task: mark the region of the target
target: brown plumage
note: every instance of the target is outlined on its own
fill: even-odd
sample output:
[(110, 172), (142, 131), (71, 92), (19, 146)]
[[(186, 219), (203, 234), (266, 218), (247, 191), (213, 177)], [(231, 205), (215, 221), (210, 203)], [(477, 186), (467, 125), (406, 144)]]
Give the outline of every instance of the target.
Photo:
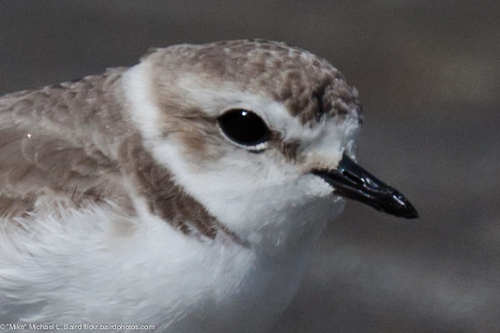
[(186, 233), (196, 230), (209, 237), (214, 237), (217, 229), (215, 219), (208, 214), (204, 208), (182, 190), (172, 181), (170, 173), (163, 167), (157, 165), (142, 145), (142, 141), (136, 129), (124, 118), (123, 109), (124, 105), (116, 102), (124, 99), (120, 81), (124, 69), (119, 68), (109, 70), (101, 76), (90, 76), (76, 82), (69, 82), (36, 90), (14, 93), (0, 98), (0, 218), (11, 222), (15, 217), (37, 212), (36, 202), (40, 199), (64, 200), (77, 207), (90, 203), (105, 204), (106, 199), (122, 205), (130, 214), (134, 214), (129, 192), (124, 185), (129, 181), (137, 186), (137, 191), (146, 197), (153, 212), (178, 229)]
[(163, 69), (156, 73), (158, 82), (166, 84), (174, 79), (170, 76), (164, 76), (164, 72), (175, 73), (195, 73), (205, 77), (212, 82), (231, 82), (237, 85), (239, 89), (251, 92), (259, 93), (265, 91), (275, 100), (284, 104), (292, 114), (304, 123), (310, 122), (318, 119), (325, 113), (332, 117), (338, 116), (342, 117), (355, 110), (360, 121), (362, 121), (360, 105), (357, 90), (347, 84), (342, 74), (326, 60), (318, 57), (300, 48), (288, 46), (284, 43), (261, 40), (236, 40), (234, 41), (225, 41), (202, 45), (180, 45), (165, 49), (152, 50), (149, 56), (143, 57), (155, 62), (157, 67)]
[[(145, 197), (152, 212), (185, 233), (195, 230), (211, 238), (223, 227), (194, 199), (177, 186), (170, 173), (165, 167), (158, 165), (144, 146), (139, 132), (123, 110), (128, 107), (121, 82), (125, 68), (114, 68), (101, 75), (89, 76), (75, 82), (67, 82), (35, 90), (18, 92), (0, 97), (0, 218), (8, 220), (37, 211), (37, 201), (44, 198), (68, 201), (77, 207), (91, 202), (104, 204), (108, 199), (124, 207), (130, 214), (134, 214), (130, 191), (125, 184), (133, 184), (137, 193)], [(324, 114), (341, 119), (353, 111), (361, 121), (360, 109), (356, 90), (348, 86), (340, 73), (326, 61), (298, 48), (291, 48), (282, 43), (249, 40), (223, 42), (201, 45), (181, 45), (155, 50), (142, 59), (152, 62), (157, 69), (152, 78), (158, 89), (169, 87), (174, 95), (156, 93), (157, 103), (165, 114), (162, 123), (165, 138), (173, 131), (178, 132), (187, 151), (195, 151), (200, 160), (219, 158), (205, 148), (206, 138), (218, 134), (215, 120), (197, 109), (180, 107), (182, 92), (176, 91), (174, 83), (179, 73), (194, 73), (212, 83), (230, 82), (242, 90), (258, 93), (264, 91), (275, 100), (284, 104), (294, 117), (298, 117), (302, 123), (314, 123)], [(287, 159), (294, 159), (298, 145), (294, 142), (283, 143), (277, 136), (275, 145)]]

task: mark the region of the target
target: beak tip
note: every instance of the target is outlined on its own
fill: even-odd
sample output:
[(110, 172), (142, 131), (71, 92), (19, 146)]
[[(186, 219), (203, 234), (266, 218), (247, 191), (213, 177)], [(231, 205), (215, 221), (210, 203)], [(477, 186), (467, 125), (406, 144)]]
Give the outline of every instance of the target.
[(420, 218), (418, 213), (413, 207), (409, 208), (410, 207), (405, 207), (405, 208), (395, 211), (396, 210), (377, 209), (387, 214), (392, 215), (399, 218), (412, 219), (416, 219)]
[(406, 199), (404, 199), (404, 205), (400, 206), (396, 211), (386, 212), (388, 213), (398, 217), (400, 217), (408, 219), (415, 219), (419, 218), (419, 215), (417, 211), (411, 203)]
[(410, 204), (408, 208), (408, 212), (405, 218), (410, 219), (418, 219), (419, 217), (419, 215), (416, 209)]
[(410, 211), (406, 213), (407, 214), (400, 216), (407, 219), (418, 219), (419, 217), (419, 215), (417, 211), (413, 210), (414, 211)]
[(377, 210), (383, 212), (387, 214), (392, 215), (399, 218), (414, 219), (419, 218), (419, 214), (412, 204), (398, 191), (390, 187), (388, 187), (390, 190), (389, 195), (382, 197), (383, 199), (378, 202), (370, 204)]

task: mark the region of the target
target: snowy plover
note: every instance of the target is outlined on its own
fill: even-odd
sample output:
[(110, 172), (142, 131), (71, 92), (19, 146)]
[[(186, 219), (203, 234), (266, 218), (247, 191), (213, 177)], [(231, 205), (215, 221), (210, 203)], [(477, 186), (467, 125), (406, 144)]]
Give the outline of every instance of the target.
[(160, 332), (263, 332), (277, 320), (294, 295), (305, 272), (311, 249), (327, 222), (342, 212), (343, 197), (354, 199), (393, 215), (409, 218), (417, 217), (416, 211), (400, 193), (375, 178), (352, 160), (353, 141), (362, 118), (356, 90), (347, 85), (343, 76), (326, 61), (306, 51), (277, 42), (241, 40), (199, 45), (179, 45), (153, 50), (135, 67), (110, 69), (103, 74), (30, 91), (19, 92), (0, 97), (0, 324), (106, 324), (153, 325)]

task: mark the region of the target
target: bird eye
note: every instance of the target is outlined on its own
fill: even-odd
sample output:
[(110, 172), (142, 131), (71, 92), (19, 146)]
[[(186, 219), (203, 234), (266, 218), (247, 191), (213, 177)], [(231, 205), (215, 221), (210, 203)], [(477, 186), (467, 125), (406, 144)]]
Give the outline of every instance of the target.
[(255, 146), (265, 142), (269, 139), (270, 131), (263, 119), (253, 112), (241, 109), (234, 109), (226, 112), (218, 118), (218, 122), (219, 126), (225, 135), (230, 139), (239, 144), (247, 146)]

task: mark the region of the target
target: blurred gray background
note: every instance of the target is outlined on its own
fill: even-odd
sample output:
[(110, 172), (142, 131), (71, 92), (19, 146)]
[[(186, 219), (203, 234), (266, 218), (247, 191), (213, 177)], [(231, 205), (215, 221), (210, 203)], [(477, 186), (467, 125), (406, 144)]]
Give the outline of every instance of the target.
[(445, 1), (420, 0), (331, 1), (323, 0), (267, 1), (193, 0), (173, 1), (89, 0), (55, 1), (0, 0), (0, 93), (42, 86), (101, 72), (107, 67), (133, 65), (150, 46), (165, 46), (176, 43), (200, 43), (225, 39), (262, 38), (277, 40), (300, 46), (326, 58), (344, 73), (350, 84), (358, 87), (365, 112), (364, 129), (358, 145), (358, 161), (368, 169), (406, 194), (420, 212), (420, 220), (401, 220), (350, 201), (343, 216), (330, 224), (315, 252), (315, 258), (298, 294), (273, 332), (500, 332), (500, 111), (500, 2), (467, 0)]

